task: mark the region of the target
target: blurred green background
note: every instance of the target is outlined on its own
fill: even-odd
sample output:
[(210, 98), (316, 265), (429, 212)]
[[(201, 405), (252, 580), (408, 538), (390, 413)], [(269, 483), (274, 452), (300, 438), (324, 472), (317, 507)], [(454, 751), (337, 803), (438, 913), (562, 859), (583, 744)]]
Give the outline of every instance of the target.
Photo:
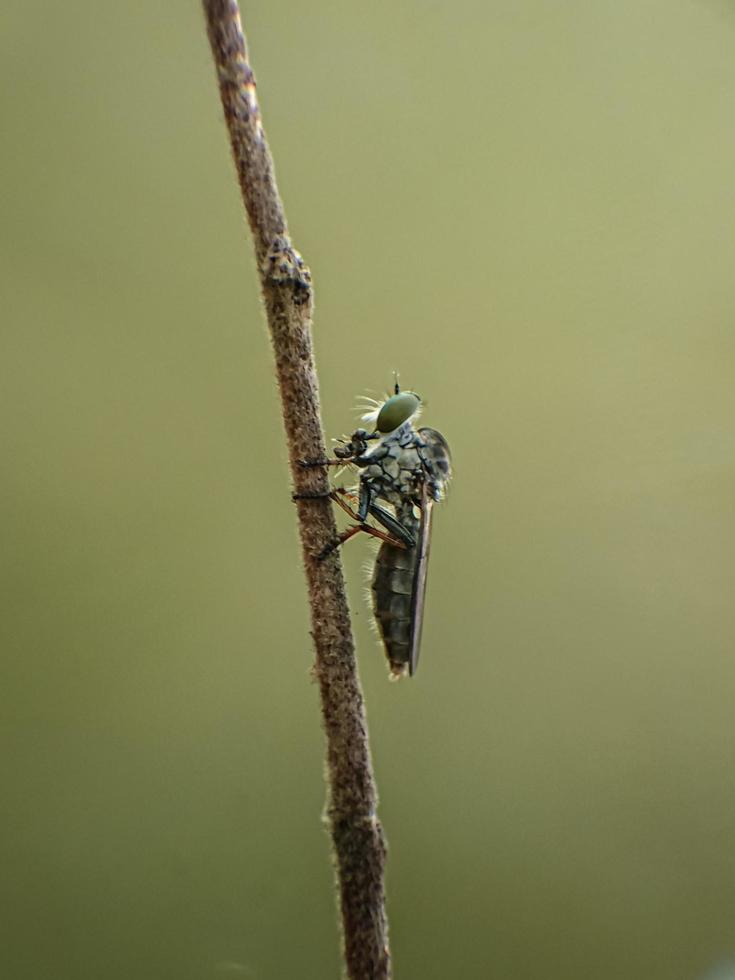
[[(397, 978), (689, 980), (735, 955), (735, 605), (733, 601), (735, 410), (735, 8), (727, 2), (631, 1), (315, 4), (247, 4), (243, 8), (264, 112), (293, 235), (315, 274), (315, 339), (328, 436), (352, 430), (356, 394), (387, 390), (394, 369), (428, 401), (423, 419), (450, 439), (457, 476), (448, 503), (437, 513), (421, 669), (414, 681), (390, 685), (364, 602), (366, 542), (345, 552), (384, 820), (390, 843), (389, 906)], [(303, 581), (278, 403), (251, 255), (199, 5), (43, 3), (5, 5), (0, 13), (2, 322), (2, 782), (0, 975), (11, 980), (338, 977), (340, 968), (328, 843), (321, 824), (323, 749)]]

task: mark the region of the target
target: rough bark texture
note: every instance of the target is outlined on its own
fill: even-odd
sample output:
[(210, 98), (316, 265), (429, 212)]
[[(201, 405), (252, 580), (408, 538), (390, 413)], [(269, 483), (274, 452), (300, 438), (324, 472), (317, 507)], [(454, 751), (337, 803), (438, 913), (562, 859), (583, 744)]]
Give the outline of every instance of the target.
[[(333, 843), (342, 921), (347, 974), (353, 980), (375, 980), (391, 976), (384, 889), (385, 839), (376, 814), (377, 798), (369, 747), (364, 702), (356, 666), (353, 640), (339, 553), (321, 562), (314, 557), (338, 535), (330, 501), (325, 499), (298, 502), (299, 525), (311, 608), (312, 633), (316, 649), (315, 672), (318, 680), (327, 745), (328, 815)], [(252, 233), (265, 308), (273, 346), (294, 487), (297, 492), (329, 489), (325, 470), (300, 468), (299, 460), (326, 457), (311, 336), (313, 297), (310, 271), (291, 243), (258, 105), (254, 75), (248, 59), (237, 3), (232, 0), (204, 0), (205, 17), (238, 178)]]

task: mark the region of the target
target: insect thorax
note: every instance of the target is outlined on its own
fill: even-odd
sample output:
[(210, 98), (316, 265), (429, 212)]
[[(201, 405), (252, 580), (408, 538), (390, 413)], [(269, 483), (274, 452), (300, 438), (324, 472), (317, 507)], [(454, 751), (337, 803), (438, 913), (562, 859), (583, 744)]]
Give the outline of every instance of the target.
[(380, 444), (365, 457), (365, 465), (360, 478), (368, 483), (375, 494), (393, 505), (397, 513), (418, 496), (424, 476), (424, 465), (420, 452), (422, 441), (410, 423), (406, 423), (397, 430), (381, 440)]

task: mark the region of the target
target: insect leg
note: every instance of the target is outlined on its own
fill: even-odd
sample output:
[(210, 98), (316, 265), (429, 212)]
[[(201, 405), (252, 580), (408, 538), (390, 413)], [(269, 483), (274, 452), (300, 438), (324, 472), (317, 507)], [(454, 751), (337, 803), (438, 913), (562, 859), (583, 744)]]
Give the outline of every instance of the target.
[(317, 556), (317, 559), (321, 561), (355, 535), (361, 532), (366, 533), (381, 540), (397, 548), (406, 549), (406, 544), (401, 540), (393, 537), (387, 533), (371, 526), (367, 524), (356, 524), (351, 526), (339, 534), (336, 540), (327, 545)]
[(373, 527), (365, 522), (361, 515), (346, 500), (354, 502), (359, 499), (353, 494), (343, 488), (336, 488), (330, 491), (306, 491), (292, 495), (293, 500), (330, 498), (348, 514), (354, 521), (358, 522), (339, 534), (337, 538), (323, 549), (317, 556), (318, 560), (322, 560), (360, 531), (366, 533), (401, 549), (413, 546), (414, 540), (403, 526), (390, 513), (380, 506), (370, 503), (370, 496), (368, 492), (368, 502), (369, 512), (387, 528), (390, 534)]
[(330, 498), (349, 514), (353, 519), (358, 520), (357, 514), (344, 502), (343, 497), (347, 497), (354, 501), (358, 498), (353, 494), (343, 488), (335, 488), (326, 490), (309, 490), (298, 492), (292, 494), (292, 500), (296, 501), (301, 500), (314, 500)]
[(291, 495), (293, 501), (304, 500), (313, 500), (329, 498), (332, 494), (332, 490), (305, 490), (307, 491), (296, 492)]
[(333, 489), (330, 495), (333, 501), (339, 506), (354, 520), (363, 523), (353, 508), (346, 502), (345, 497), (353, 502), (358, 501), (356, 495), (340, 487)]
[(367, 480), (362, 477), (359, 487), (359, 504), (357, 514), (357, 518), (361, 523), (365, 522), (370, 511), (373, 500), (374, 494)]
[(297, 464), (304, 468), (311, 468), (323, 466), (334, 466), (345, 465), (349, 462), (353, 462), (359, 466), (367, 465), (365, 458), (368, 448), (368, 442), (373, 441), (379, 438), (379, 433), (369, 433), (363, 429), (358, 429), (353, 434), (350, 440), (343, 445), (335, 449), (335, 458), (300, 459)]
[(386, 528), (393, 537), (403, 542), (406, 547), (413, 547), (416, 543), (415, 537), (394, 515), (384, 508), (379, 505), (372, 503), (370, 506), (370, 514)]
[(343, 466), (347, 463), (345, 459), (337, 458), (317, 458), (315, 459), (298, 459), (297, 464), (303, 469), (308, 469), (320, 467), (339, 466)]
[(350, 517), (361, 525), (365, 525), (368, 512), (388, 530), (391, 537), (400, 541), (407, 547), (414, 547), (415, 539), (412, 533), (389, 511), (383, 507), (373, 502), (373, 495), (366, 483), (362, 483), (360, 487), (359, 504), (357, 512), (344, 501), (345, 497), (355, 502), (356, 496), (343, 488), (335, 488), (329, 495)]

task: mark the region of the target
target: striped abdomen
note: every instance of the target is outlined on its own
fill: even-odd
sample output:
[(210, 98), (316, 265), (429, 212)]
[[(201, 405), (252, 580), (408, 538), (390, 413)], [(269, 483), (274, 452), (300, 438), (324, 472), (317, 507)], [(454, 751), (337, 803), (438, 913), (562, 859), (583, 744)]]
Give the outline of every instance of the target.
[(411, 661), (412, 649), (414, 649), (415, 607), (414, 597), (418, 551), (416, 547), (403, 549), (383, 542), (378, 552), (372, 584), (373, 608), (392, 673), (396, 675), (402, 675)]

